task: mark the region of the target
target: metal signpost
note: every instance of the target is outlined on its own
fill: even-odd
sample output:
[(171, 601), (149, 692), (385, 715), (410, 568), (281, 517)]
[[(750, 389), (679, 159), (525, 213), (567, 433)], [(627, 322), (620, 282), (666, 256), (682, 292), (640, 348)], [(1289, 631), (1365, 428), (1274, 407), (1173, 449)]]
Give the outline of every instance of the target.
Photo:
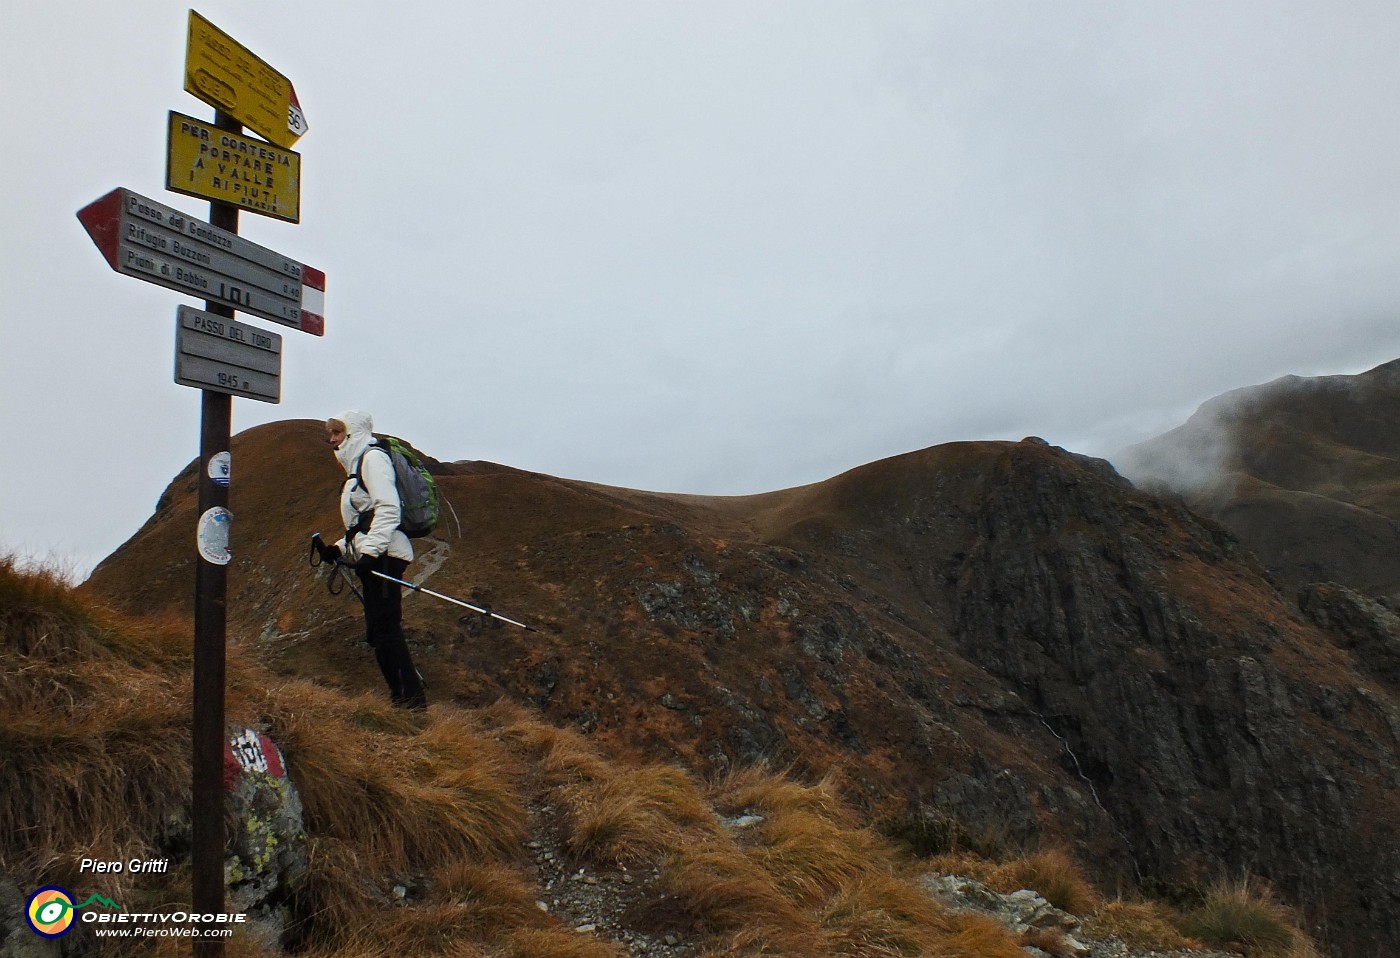
[[(319, 336), (324, 335), (324, 273), (237, 236), (239, 209), (298, 223), (300, 215), (300, 157), (288, 149), (307, 129), (292, 83), (191, 9), (184, 88), (217, 108), (213, 125), (172, 112), (167, 157), (167, 188), (210, 199), (208, 223), (126, 189), (118, 188), (80, 210), (77, 217), (115, 271), (205, 300), (205, 310), (179, 306), (176, 327), (175, 382), (201, 389), (201, 411), (192, 704), (192, 911), (199, 914), (224, 913), (224, 716), (227, 568), (229, 561), (232, 397), (236, 396), (275, 403), (280, 401), (282, 336), (234, 321), (235, 309)], [(192, 953), (199, 958), (222, 958), (222, 938), (195, 938)], [(242, 135), (244, 124), (269, 138), (271, 144)]]

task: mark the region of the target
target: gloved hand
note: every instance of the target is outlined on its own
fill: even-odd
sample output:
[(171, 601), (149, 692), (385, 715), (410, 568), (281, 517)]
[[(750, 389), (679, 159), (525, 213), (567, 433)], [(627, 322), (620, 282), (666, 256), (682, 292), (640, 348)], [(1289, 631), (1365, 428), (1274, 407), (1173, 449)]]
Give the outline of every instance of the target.
[(381, 560), (382, 556), (377, 556), (360, 554), (354, 564), (355, 571), (362, 577), (367, 579), (371, 575), (372, 571), (380, 567)]
[(318, 533), (312, 537), (312, 542), (322, 562), (332, 564), (336, 562), (342, 554), (341, 548), (336, 545), (328, 545), (323, 542)]

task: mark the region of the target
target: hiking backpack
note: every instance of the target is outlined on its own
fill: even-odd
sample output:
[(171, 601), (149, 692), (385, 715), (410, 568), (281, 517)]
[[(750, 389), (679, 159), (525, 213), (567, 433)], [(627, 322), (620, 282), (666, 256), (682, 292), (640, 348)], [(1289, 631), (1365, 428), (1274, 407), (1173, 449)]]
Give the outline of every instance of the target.
[[(394, 436), (375, 434), (369, 449), (380, 448), (388, 454), (393, 465), (396, 486), (401, 504), (401, 514), (398, 528), (410, 539), (426, 536), (436, 527), (440, 513), (437, 483), (415, 450), (406, 442)], [(358, 462), (354, 478), (363, 486)]]

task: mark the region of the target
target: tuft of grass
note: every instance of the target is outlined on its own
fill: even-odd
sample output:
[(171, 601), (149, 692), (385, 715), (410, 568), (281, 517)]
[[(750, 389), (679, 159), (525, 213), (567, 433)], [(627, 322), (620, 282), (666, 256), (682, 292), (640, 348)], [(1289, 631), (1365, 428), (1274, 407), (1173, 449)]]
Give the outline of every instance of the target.
[(455, 862), (438, 870), (432, 878), (433, 900), (453, 907), (459, 913), (455, 925), (476, 939), (483, 939), (503, 928), (534, 928), (546, 923), (545, 915), (535, 906), (538, 890), (519, 869), (511, 865), (495, 863)]
[(770, 815), (756, 830), (764, 841), (751, 852), (782, 889), (800, 904), (816, 907), (873, 870), (883, 873), (892, 865), (892, 853), (874, 831), (839, 826), (818, 812), (803, 806)]
[(1185, 915), (1181, 922), (1182, 932), (1215, 948), (1241, 950), (1246, 954), (1263, 958), (1303, 958), (1316, 954), (1314, 943), (1298, 928), (1293, 913), (1279, 902), (1270, 886), (1258, 879), (1247, 877), (1238, 881), (1218, 884), (1209, 890), (1202, 904)]
[(662, 865), (662, 885), (681, 914), (714, 943), (712, 955), (782, 955), (791, 958), (922, 955), (944, 958), (1019, 958), (1023, 953), (1003, 928), (991, 920), (950, 914), (899, 873), (894, 848), (873, 829), (858, 826), (852, 809), (840, 799), (833, 777), (811, 785), (759, 770), (742, 771), (715, 786), (713, 804), (726, 813), (751, 812), (763, 821), (735, 833), (724, 831), (700, 844), (685, 845)]
[(553, 726), (516, 704), (500, 701), (478, 712), (480, 720), (490, 727), (496, 729), (499, 740), (522, 758), (532, 764), (544, 787), (549, 788), (607, 779), (611, 773), (609, 763), (602, 758), (589, 740), (578, 732)]
[(821, 916), (826, 954), (855, 958), (920, 955), (955, 956), (962, 958), (1021, 958), (1025, 954), (1000, 926), (989, 920), (950, 915), (919, 889), (890, 875), (871, 874), (847, 886), (829, 901)]
[(916, 811), (885, 815), (875, 824), (881, 834), (904, 849), (913, 857), (923, 859), (950, 853), (965, 844), (962, 840), (962, 830), (954, 817), (935, 810), (921, 808)]
[(963, 852), (954, 852), (935, 856), (923, 864), (936, 873), (946, 875), (955, 875), (974, 880), (990, 886), (998, 869), (998, 863), (994, 860), (977, 855)]
[(1102, 939), (1116, 938), (1132, 948), (1162, 951), (1201, 947), (1200, 943), (1184, 935), (1175, 922), (1180, 920), (1167, 905), (1156, 902), (1133, 902), (1120, 899), (1104, 903), (1083, 923), (1085, 934), (1093, 938)]
[(990, 825), (979, 831), (970, 830), (954, 816), (935, 806), (919, 804), (911, 808), (886, 814), (876, 822), (876, 829), (909, 856), (916, 859), (930, 859), (948, 856), (973, 856), (980, 859), (1007, 858), (1012, 848), (1004, 830)]
[(561, 796), (571, 828), (566, 840), (571, 853), (598, 863), (653, 864), (667, 850), (685, 839), (685, 834), (714, 835), (719, 830), (713, 814), (686, 772), (674, 767), (651, 766), (624, 770), (562, 789)]
[(346, 944), (356, 936), (357, 930), (373, 922), (376, 914), (385, 907), (385, 897), (373, 876), (385, 873), (384, 864), (363, 853), (354, 843), (341, 839), (313, 836), (308, 839), (308, 866), (306, 878), (295, 894), (291, 910), (299, 921), (295, 933), (301, 944), (315, 945)]
[(814, 922), (777, 888), (769, 875), (731, 842), (721, 841), (710, 845), (690, 845), (679, 848), (664, 862), (661, 871), (661, 888), (675, 900), (685, 919), (703, 931), (728, 941), (731, 946), (747, 948), (760, 939), (790, 948), (796, 945), (811, 947), (817, 937)]
[(1100, 897), (1069, 853), (1061, 848), (1050, 848), (1006, 863), (993, 870), (987, 884), (999, 892), (1010, 893), (1023, 889), (1035, 891), (1055, 907), (1075, 915), (1086, 915), (1093, 911)]
[(798, 810), (840, 827), (853, 828), (857, 824), (853, 809), (840, 797), (838, 779), (835, 773), (829, 773), (815, 784), (804, 784), (785, 775), (777, 775), (760, 768), (746, 768), (732, 774), (719, 786), (715, 798), (718, 806), (728, 812), (753, 811), (770, 817)]
[(1003, 926), (990, 917), (969, 913), (949, 914), (930, 947), (926, 953), (941, 958), (1024, 958), (1026, 953), (1016, 941), (1008, 934)]
[[(308, 831), (361, 844), (371, 856), (405, 869), (427, 870), (458, 859), (492, 859), (516, 852), (524, 838), (527, 822), (525, 803), (518, 787), (520, 770), (503, 747), (479, 733), (468, 720), (448, 706), (436, 707), (428, 725), (422, 729), (370, 694), (351, 700), (352, 709), (346, 710), (343, 695), (305, 683), (289, 683), (268, 689), (260, 708), (271, 735), (286, 755), (290, 773), (300, 792)], [(367, 724), (365, 716), (381, 713)]]

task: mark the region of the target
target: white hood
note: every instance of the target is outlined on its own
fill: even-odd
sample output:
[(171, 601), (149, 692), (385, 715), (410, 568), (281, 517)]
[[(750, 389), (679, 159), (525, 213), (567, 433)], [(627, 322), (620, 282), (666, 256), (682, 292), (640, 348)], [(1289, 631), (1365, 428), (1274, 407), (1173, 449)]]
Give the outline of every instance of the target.
[(334, 453), (337, 460), (348, 475), (353, 474), (361, 457), (373, 439), (373, 420), (369, 414), (353, 410), (338, 414), (334, 418), (345, 424), (347, 431), (346, 436)]

